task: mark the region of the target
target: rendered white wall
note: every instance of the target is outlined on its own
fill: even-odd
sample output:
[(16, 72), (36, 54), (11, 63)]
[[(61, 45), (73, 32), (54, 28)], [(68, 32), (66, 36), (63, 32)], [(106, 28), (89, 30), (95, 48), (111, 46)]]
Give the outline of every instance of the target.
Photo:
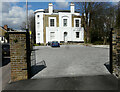
[[(44, 43), (43, 30), (43, 16), (44, 14), (47, 15), (51, 15), (51, 14), (55, 15), (59, 15), (59, 27), (46, 27), (46, 43), (48, 43), (48, 41), (52, 41), (50, 39), (50, 32), (55, 32), (55, 38), (54, 40), (60, 41), (64, 41), (64, 32), (65, 32), (69, 33), (67, 35), (67, 40), (70, 41), (84, 41), (84, 30), (81, 26), (81, 20), (79, 17), (80, 23), (80, 27), (72, 27), (72, 22), (76, 22), (75, 21), (75, 18), (74, 21), (72, 21), (72, 14), (75, 15), (80, 16), (80, 13), (75, 13), (74, 10), (75, 12), (74, 8), (75, 8), (73, 4), (72, 3), (70, 10), (71, 8), (71, 12), (65, 12), (53, 13), (53, 5), (51, 4), (49, 4), (49, 13), (42, 13), (45, 11), (42, 9), (38, 10), (38, 11), (36, 10), (35, 16), (35, 20), (36, 36), (36, 43)], [(63, 27), (63, 19), (67, 19), (67, 27)], [(79, 38), (76, 38), (76, 32), (79, 32)], [(40, 33), (40, 39), (38, 34), (38, 33)], [(37, 15), (41, 16), (38, 18)], [(50, 19), (49, 17), (48, 21), (48, 23)], [(41, 24), (36, 24), (39, 22)], [(56, 18), (54, 18), (55, 20), (56, 23)], [(56, 24), (57, 26), (57, 23)]]
[[(44, 42), (43, 37), (43, 12), (38, 12), (40, 13), (36, 13), (35, 16), (35, 21), (36, 35), (36, 43), (40, 43), (38, 42), (43, 43)], [(38, 34), (38, 33), (40, 33), (40, 39)], [(39, 15), (39, 18), (36, 16)], [(39, 21), (39, 25), (38, 23)]]
[[(61, 42), (59, 41), (64, 41), (64, 32), (67, 32), (67, 41), (76, 41), (81, 42), (79, 41), (83, 42), (84, 40), (84, 32), (83, 28), (79, 29), (80, 28), (68, 27), (64, 28), (66, 27), (57, 27), (53, 28), (47, 27), (46, 30), (46, 43), (50, 42), (51, 41), (50, 36), (50, 32), (55, 32), (55, 39), (53, 40), (57, 41)], [(79, 32), (79, 38), (76, 38), (76, 32)]]

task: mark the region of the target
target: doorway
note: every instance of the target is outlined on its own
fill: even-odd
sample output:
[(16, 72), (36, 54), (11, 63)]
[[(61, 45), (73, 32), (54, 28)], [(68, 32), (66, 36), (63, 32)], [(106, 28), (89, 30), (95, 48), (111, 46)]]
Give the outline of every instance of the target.
[(64, 32), (64, 42), (67, 43), (67, 37), (68, 33), (66, 32)]

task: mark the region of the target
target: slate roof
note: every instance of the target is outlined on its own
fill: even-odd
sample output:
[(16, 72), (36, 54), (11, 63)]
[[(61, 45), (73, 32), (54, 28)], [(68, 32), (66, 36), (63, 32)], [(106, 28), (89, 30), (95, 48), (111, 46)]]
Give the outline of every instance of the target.
[[(53, 10), (53, 13), (64, 12), (72, 12), (69, 10)], [(44, 13), (49, 13), (49, 10), (48, 9), (44, 9)], [(75, 13), (80, 13), (76, 11), (75, 11)], [(39, 12), (39, 10), (37, 11), (34, 13)]]

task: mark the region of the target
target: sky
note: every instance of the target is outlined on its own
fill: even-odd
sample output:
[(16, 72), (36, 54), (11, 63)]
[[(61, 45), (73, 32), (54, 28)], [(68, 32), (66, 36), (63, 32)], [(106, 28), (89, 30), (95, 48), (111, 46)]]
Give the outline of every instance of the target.
[[(26, 3), (24, 2), (2, 2), (2, 25), (0, 25), (1, 26), (5, 25), (7, 24), (9, 28), (17, 29), (21, 29), (22, 23), (26, 21)], [(28, 2), (28, 14), (31, 15), (29, 16), (34, 15), (34, 11), (38, 9), (48, 9), (48, 4), (51, 2)], [(71, 3), (67, 2), (58, 2), (60, 3), (53, 2), (54, 8), (55, 9), (63, 9), (68, 10), (70, 9), (69, 4)]]
[[(10, 1), (10, 0), (4, 0), (1, 5), (2, 5), (2, 10), (0, 10), (2, 12), (2, 16), (0, 16), (0, 19), (2, 19), (2, 23), (0, 23), (0, 26), (2, 26), (6, 24), (7, 24), (9, 28), (17, 29), (21, 29), (21, 27), (26, 20), (26, 3), (24, 2), (17, 2), (21, 0), (11, 0), (12, 1), (14, 2), (7, 2)], [(34, 15), (34, 11), (38, 9), (46, 9), (48, 8), (48, 4), (51, 2), (28, 2), (28, 8), (29, 16), (30, 16)], [(60, 9), (69, 10), (70, 8), (70, 2), (64, 2), (67, 0), (59, 0), (61, 2), (58, 2), (58, 0), (53, 1), (55, 2), (52, 2), (54, 6), (53, 5), (54, 9)], [(27, 0), (23, 0), (25, 1)], [(33, 0), (35, 1), (37, 0)]]

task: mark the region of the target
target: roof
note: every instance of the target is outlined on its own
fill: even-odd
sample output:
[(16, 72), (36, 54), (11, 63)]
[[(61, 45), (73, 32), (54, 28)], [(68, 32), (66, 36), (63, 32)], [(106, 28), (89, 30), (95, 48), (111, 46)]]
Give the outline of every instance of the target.
[(1, 27), (0, 28), (0, 36), (4, 36), (7, 31)]
[[(35, 13), (40, 12), (49, 13), (49, 10), (47, 9), (43, 10), (45, 9), (39, 9), (35, 11)], [(53, 10), (53, 13), (64, 12), (72, 12), (69, 10)], [(75, 11), (75, 13), (80, 13), (76, 11)]]

